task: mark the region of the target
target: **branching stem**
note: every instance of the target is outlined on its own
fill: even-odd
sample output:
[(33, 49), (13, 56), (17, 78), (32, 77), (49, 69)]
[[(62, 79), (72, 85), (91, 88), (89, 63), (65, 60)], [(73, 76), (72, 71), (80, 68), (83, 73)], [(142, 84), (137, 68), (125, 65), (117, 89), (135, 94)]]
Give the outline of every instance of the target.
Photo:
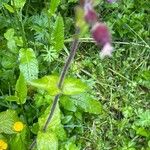
[[(64, 81), (64, 80), (66, 76), (66, 72), (67, 74), (70, 65), (75, 55), (78, 45), (79, 41), (78, 40), (79, 29), (77, 29), (76, 34), (73, 41), (71, 49), (71, 51), (64, 66), (59, 79), (58, 86), (59, 89), (63, 89), (62, 88)], [(44, 133), (45, 132), (48, 126), (48, 125), (50, 122), (53, 116), (57, 103), (59, 99), (59, 96), (62, 94), (57, 94), (55, 97), (51, 108), (50, 111), (48, 118), (43, 128)]]
[[(76, 33), (73, 40), (70, 53), (68, 57), (61, 73), (58, 84), (58, 88), (61, 89), (62, 89), (64, 81), (65, 78), (71, 63), (74, 58), (76, 52), (78, 47), (79, 39), (79, 35), (78, 37), (80, 30), (78, 27), (76, 30)], [(43, 128), (43, 132), (46, 132), (47, 128), (51, 121), (54, 114), (55, 109), (57, 105), (59, 98), (61, 94), (57, 94), (54, 99), (53, 102), (52, 107), (50, 109), (49, 115)], [(30, 147), (30, 149), (33, 149), (36, 143), (36, 140), (34, 140)]]

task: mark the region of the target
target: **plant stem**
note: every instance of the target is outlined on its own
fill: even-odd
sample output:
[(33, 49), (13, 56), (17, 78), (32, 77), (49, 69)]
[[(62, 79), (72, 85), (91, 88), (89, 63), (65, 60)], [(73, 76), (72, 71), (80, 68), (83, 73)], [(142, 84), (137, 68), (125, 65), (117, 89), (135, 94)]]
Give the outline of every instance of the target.
[[(59, 79), (58, 86), (59, 89), (63, 89), (62, 88), (64, 81), (64, 80), (66, 76), (66, 74), (73, 59), (75, 55), (78, 45), (79, 41), (78, 36), (79, 32), (79, 28), (77, 28), (76, 34), (75, 36), (72, 44), (71, 51), (64, 66)], [(57, 103), (59, 99), (59, 96), (62, 94), (57, 94), (55, 97), (51, 108), (50, 111), (48, 118), (43, 128), (44, 133), (45, 132), (48, 126), (48, 125), (50, 122), (53, 116)]]
[[(78, 47), (79, 39), (78, 34), (79, 36), (80, 30), (81, 29), (77, 28), (76, 31), (73, 42), (71, 47), (71, 51), (68, 57), (61, 73), (58, 84), (58, 88), (61, 89), (62, 89), (62, 88), (64, 81), (65, 78), (71, 63), (74, 58), (76, 52)], [(57, 94), (54, 99), (53, 102), (52, 107), (50, 109), (49, 115), (43, 128), (43, 132), (46, 132), (48, 126), (54, 114), (55, 109), (57, 105), (59, 98), (61, 94)], [(35, 139), (30, 146), (29, 150), (30, 148), (30, 150), (33, 149), (36, 144), (36, 139)]]

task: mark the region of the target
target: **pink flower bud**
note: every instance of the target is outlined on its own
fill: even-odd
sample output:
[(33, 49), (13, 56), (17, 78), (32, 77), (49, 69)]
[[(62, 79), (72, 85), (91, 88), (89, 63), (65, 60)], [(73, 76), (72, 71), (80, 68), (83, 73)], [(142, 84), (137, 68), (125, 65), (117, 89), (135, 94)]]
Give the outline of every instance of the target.
[(92, 28), (91, 32), (94, 40), (96, 41), (98, 45), (102, 45), (103, 46), (107, 43), (111, 43), (111, 37), (109, 31), (107, 27), (104, 23), (97, 23), (99, 22), (95, 23), (93, 27)]
[(86, 11), (85, 14), (85, 21), (90, 24), (94, 24), (97, 20), (97, 16), (95, 11), (92, 9), (90, 9)]
[(103, 58), (106, 56), (110, 56), (109, 57), (112, 55), (113, 49), (112, 45), (110, 43), (106, 43), (103, 47), (100, 53), (100, 57)]

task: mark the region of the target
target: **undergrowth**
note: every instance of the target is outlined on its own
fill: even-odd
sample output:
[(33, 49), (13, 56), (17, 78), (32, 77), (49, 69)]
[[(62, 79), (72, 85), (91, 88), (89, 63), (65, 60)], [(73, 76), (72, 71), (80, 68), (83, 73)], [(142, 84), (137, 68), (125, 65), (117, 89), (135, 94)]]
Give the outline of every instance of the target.
[[(137, 0), (125, 0), (112, 3), (103, 0), (97, 1), (96, 9), (102, 21), (106, 23), (110, 29), (112, 36), (114, 50), (112, 56), (101, 59), (99, 55), (100, 48), (97, 47), (90, 36), (90, 32), (85, 31), (84, 35), (79, 37), (79, 45), (76, 55), (61, 89), (57, 87), (59, 76), (70, 51), (71, 44), (76, 37), (75, 32), (75, 16), (74, 9), (79, 3), (75, 0), (53, 0), (49, 1), (35, 0), (4, 0), (0, 2), (0, 101), (0, 149), (21, 150), (29, 149), (32, 143), (36, 138), (36, 144), (34, 149), (43, 150), (59, 149), (60, 150), (150, 150), (150, 50), (149, 36), (150, 30), (149, 17), (149, 2)], [(49, 113), (54, 98), (58, 93), (61, 94), (52, 119), (45, 133), (43, 128)]]

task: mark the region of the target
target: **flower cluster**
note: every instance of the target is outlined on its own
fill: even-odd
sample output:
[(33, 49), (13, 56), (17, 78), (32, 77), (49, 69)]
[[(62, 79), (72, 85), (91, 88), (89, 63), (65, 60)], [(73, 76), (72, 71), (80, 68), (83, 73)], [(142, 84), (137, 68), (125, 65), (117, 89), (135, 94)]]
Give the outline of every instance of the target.
[(106, 56), (111, 56), (113, 49), (113, 48), (111, 44), (111, 35), (108, 28), (107, 28), (106, 24), (103, 23), (98, 21), (98, 18), (96, 13), (93, 7), (93, 0), (85, 0), (81, 2), (83, 3), (82, 4), (84, 11), (84, 15), (85, 21), (89, 24), (91, 28), (91, 32), (93, 39), (94, 39), (98, 46), (102, 46), (102, 49), (100, 53), (100, 57), (103, 58)]

